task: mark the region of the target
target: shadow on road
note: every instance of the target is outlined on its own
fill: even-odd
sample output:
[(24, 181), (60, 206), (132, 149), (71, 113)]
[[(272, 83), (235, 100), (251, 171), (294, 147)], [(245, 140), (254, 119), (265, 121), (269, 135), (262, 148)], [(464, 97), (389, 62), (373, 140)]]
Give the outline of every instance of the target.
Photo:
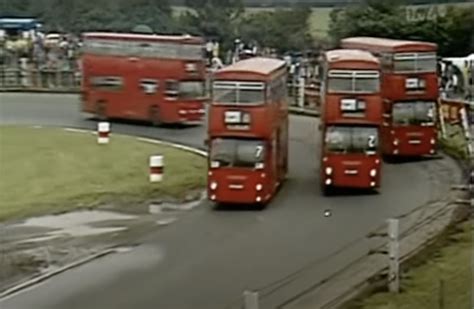
[(420, 157), (418, 156), (408, 157), (401, 157), (385, 156), (384, 158), (384, 162), (388, 164), (394, 164), (392, 165), (398, 164), (396, 165), (405, 164), (416, 163), (433, 161), (437, 160), (441, 160), (444, 158), (440, 155), (434, 155), (432, 156), (424, 156)]
[(213, 210), (221, 212), (244, 212), (257, 211), (261, 211), (265, 209), (268, 205), (254, 204), (232, 204), (220, 203), (214, 205)]

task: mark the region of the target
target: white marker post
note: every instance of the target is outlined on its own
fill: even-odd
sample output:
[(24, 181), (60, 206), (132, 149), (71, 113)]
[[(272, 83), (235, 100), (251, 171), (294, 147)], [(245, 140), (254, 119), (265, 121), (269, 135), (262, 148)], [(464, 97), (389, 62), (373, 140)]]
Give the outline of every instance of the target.
[(298, 92), (298, 107), (303, 108), (304, 108), (305, 100), (305, 78), (301, 77), (300, 79), (299, 77), (298, 87), (299, 85)]
[(164, 163), (163, 156), (161, 155), (150, 156), (150, 163), (149, 161), (150, 169), (150, 182), (153, 183), (161, 182), (163, 181)]
[(259, 295), (257, 292), (249, 291), (245, 291), (243, 295), (244, 297), (244, 309), (259, 309)]
[(110, 123), (106, 122), (102, 122), (98, 123), (98, 144), (102, 144), (101, 145), (110, 143), (109, 142), (110, 128)]
[(388, 279), (389, 283), (389, 288), (390, 292), (395, 293), (399, 293), (400, 286), (399, 269), (399, 260), (400, 256), (399, 247), (399, 219), (389, 219), (388, 222), (389, 249), (389, 275)]
[(459, 110), (464, 133), (466, 141), (467, 141), (467, 150), (470, 157), (472, 156), (474, 151), (473, 147), (471, 143), (471, 138), (469, 122), (468, 116), (469, 118), (467, 107), (465, 106)]

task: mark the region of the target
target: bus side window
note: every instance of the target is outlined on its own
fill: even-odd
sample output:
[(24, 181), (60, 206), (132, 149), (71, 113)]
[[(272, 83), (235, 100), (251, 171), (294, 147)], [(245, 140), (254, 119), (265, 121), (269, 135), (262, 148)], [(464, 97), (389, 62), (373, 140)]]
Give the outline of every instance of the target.
[(159, 84), (157, 80), (153, 79), (141, 79), (140, 82), (140, 87), (143, 91), (144, 93), (149, 95), (154, 94), (156, 93), (159, 87)]
[(166, 97), (171, 98), (176, 98), (178, 95), (178, 82), (175, 80), (166, 80), (165, 85), (165, 93)]
[(122, 90), (123, 84), (123, 79), (122, 77), (114, 76), (95, 76), (97, 77), (92, 77), (90, 80), (90, 85), (95, 88), (101, 90), (118, 91)]

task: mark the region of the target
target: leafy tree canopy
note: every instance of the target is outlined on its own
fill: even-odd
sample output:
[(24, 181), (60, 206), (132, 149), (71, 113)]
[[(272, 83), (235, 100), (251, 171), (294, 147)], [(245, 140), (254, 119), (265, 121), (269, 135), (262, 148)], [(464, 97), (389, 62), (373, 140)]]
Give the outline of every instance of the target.
[(428, 41), (437, 43), (439, 47), (439, 53), (444, 56), (465, 56), (474, 51), (474, 33), (471, 28), (474, 23), (474, 7), (448, 7), (445, 14), (436, 16), (432, 19), (426, 20), (411, 20), (407, 18), (406, 12), (400, 2), (395, 2), (371, 0), (366, 0), (362, 4), (341, 9), (335, 10), (331, 13), (331, 20), (329, 30), (334, 46), (338, 43), (341, 38), (353, 36), (368, 36)]

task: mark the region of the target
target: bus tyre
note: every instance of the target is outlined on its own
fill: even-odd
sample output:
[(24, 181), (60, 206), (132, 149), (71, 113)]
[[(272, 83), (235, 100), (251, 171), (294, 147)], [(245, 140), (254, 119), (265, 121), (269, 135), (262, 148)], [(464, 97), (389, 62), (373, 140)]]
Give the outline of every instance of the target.
[(332, 187), (324, 185), (322, 185), (321, 188), (323, 196), (332, 196), (334, 191), (334, 189)]
[(96, 119), (100, 121), (104, 121), (107, 120), (106, 106), (105, 102), (98, 102), (96, 105), (96, 110), (95, 115)]
[(150, 110), (150, 120), (153, 126), (158, 126), (162, 125), (162, 121), (161, 121), (159, 112), (159, 108), (155, 106), (152, 106)]

